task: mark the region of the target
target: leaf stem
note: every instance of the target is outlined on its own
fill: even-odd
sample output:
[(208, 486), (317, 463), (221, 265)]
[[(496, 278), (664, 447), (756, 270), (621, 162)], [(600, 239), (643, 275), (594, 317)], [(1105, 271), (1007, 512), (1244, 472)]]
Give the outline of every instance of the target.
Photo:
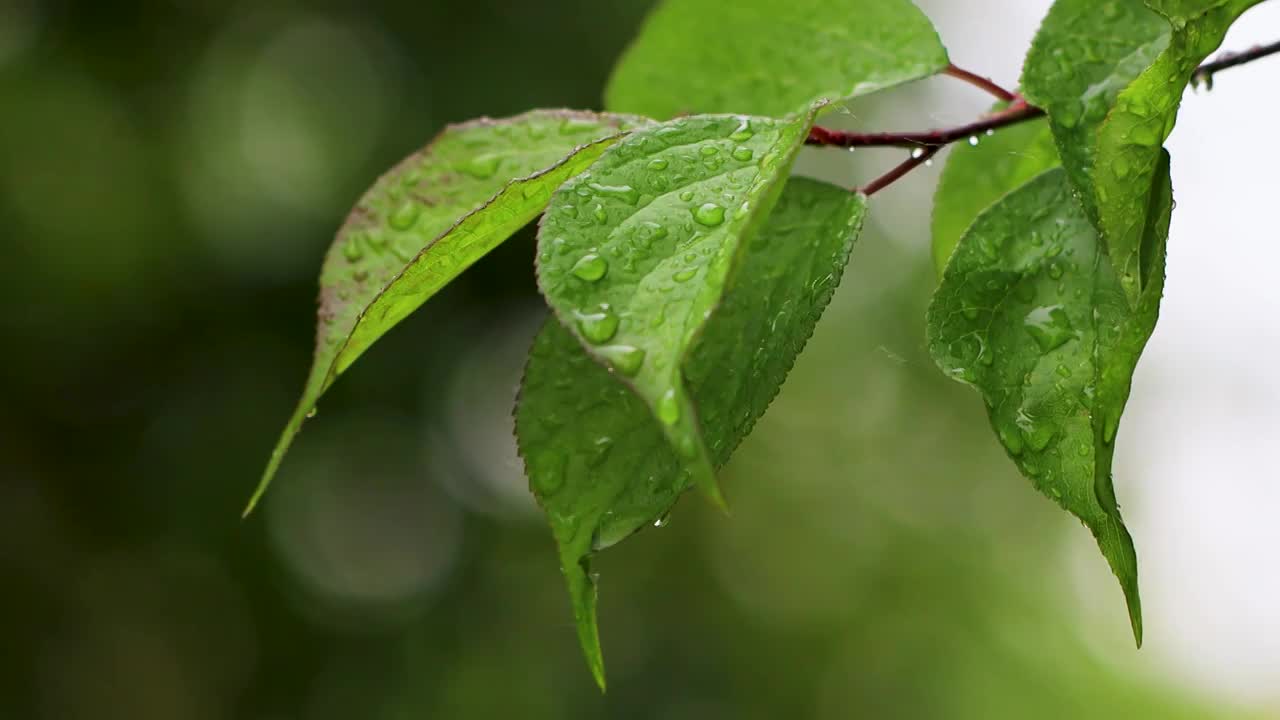
[[(942, 73), (968, 82), (1009, 103), (1007, 107), (964, 125), (926, 131), (862, 133), (843, 131), (817, 126), (812, 127), (805, 144), (845, 148), (872, 147), (912, 148), (913, 152), (910, 158), (858, 190), (869, 196), (891, 184), (930, 159), (943, 147), (963, 139), (987, 134), (1001, 128), (1044, 116), (1044, 110), (1028, 103), (1020, 94), (1011, 92), (989, 80), (951, 64)], [(1248, 63), (1280, 52), (1280, 41), (1266, 45), (1258, 45), (1243, 51), (1226, 53), (1196, 69), (1191, 76), (1191, 83), (1212, 88), (1213, 76), (1216, 72)]]
[(1016, 94), (1000, 86), (990, 79), (960, 68), (954, 64), (950, 64), (943, 70), (943, 74), (959, 79), (987, 92), (1003, 102), (1011, 102), (1015, 100)]

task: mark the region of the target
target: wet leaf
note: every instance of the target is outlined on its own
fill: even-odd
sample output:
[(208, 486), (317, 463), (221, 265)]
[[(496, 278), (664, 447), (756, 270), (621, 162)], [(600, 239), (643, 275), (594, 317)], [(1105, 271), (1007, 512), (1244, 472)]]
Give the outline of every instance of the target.
[(784, 120), (738, 116), (693, 116), (642, 129), (616, 143), (586, 172), (566, 183), (553, 197), (539, 228), (537, 282), (553, 311), (593, 355), (632, 385), (662, 423), (669, 441), (688, 462), (696, 484), (718, 503), (722, 503), (714, 474), (681, 373), (683, 360), (722, 295), (743, 247), (771, 209), (812, 120), (812, 115)]
[(961, 143), (953, 145), (935, 193), (932, 226), (932, 254), (939, 278), (960, 239), (977, 216), (997, 200), (1048, 169), (1061, 164), (1046, 119), (1037, 119), (1001, 129), (992, 135), (981, 137), (977, 146)]
[(1074, 197), (1065, 170), (1051, 169), (999, 201), (979, 217), (958, 245), (928, 312), (930, 354), (947, 375), (978, 388), (984, 398), (990, 421), (1007, 453), (1037, 489), (1080, 519), (1092, 532), (1125, 593), (1135, 637), (1141, 644), (1142, 627), (1135, 552), (1115, 499), (1111, 474), (1115, 438), (1136, 363), (1157, 319), (1164, 277), (1165, 244), (1172, 202), (1166, 153), (1157, 171), (1157, 188), (1145, 217), (1152, 218), (1144, 241), (1151, 270), (1137, 305), (1131, 307), (1093, 227)]
[(249, 513), (265, 491), (295, 435), (325, 390), (375, 341), (481, 257), (542, 212), (555, 188), (595, 160), (624, 132), (647, 122), (635, 117), (555, 110), (531, 112), (505, 120), (484, 119), (446, 128), (432, 143), (385, 174), (360, 200), (336, 236), (322, 267), (315, 358), (299, 404), (284, 430), (245, 513)]
[(1173, 128), (1181, 98), (1198, 64), (1219, 46), (1228, 28), (1241, 13), (1261, 0), (1085, 0), (1057, 0), (1033, 42), (1024, 67), (1023, 82), (1028, 100), (1047, 110), (1062, 158), (1088, 215), (1100, 232), (1130, 303), (1138, 302), (1142, 288), (1141, 243), (1148, 223), (1145, 214), (1157, 175), (1161, 145)]
[[(596, 588), (589, 566), (590, 555), (663, 518), (699, 470), (674, 450), (664, 434), (665, 420), (615, 374), (591, 359), (576, 338), (552, 316), (534, 342), (516, 413), (516, 432), (531, 487), (548, 516), (559, 550), (582, 646), (592, 671), (603, 688), (604, 674), (596, 621)], [(701, 426), (713, 466), (722, 466), (772, 401), (836, 288), (865, 213), (865, 198), (817, 181), (792, 177), (763, 229), (748, 244), (727, 292), (682, 366), (698, 416), (685, 409)]]
[(730, 4), (717, 0), (664, 0), (648, 18), (640, 34), (620, 60), (606, 90), (606, 109), (663, 118), (690, 113), (738, 112), (780, 117), (819, 100), (839, 101), (935, 74), (948, 65), (947, 54), (927, 17), (908, 0), (739, 0)]

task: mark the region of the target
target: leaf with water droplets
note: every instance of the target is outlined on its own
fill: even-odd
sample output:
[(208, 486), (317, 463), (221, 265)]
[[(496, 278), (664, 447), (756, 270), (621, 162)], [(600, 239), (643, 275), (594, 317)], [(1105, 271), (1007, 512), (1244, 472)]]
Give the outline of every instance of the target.
[(1038, 119), (1002, 129), (993, 135), (981, 138), (978, 144), (958, 144), (952, 147), (935, 192), (932, 226), (932, 252), (937, 274), (941, 277), (947, 262), (963, 234), (978, 216), (1000, 198), (1060, 162), (1047, 121)]
[[(593, 553), (665, 518), (680, 494), (690, 487), (690, 463), (670, 445), (663, 431), (688, 413), (673, 391), (659, 396), (655, 410), (586, 353), (579, 341), (553, 317), (534, 341), (516, 412), (516, 433), (532, 489), (545, 510), (557, 541), (584, 653), (601, 687), (605, 682), (595, 614), (596, 589), (587, 561)], [(772, 401), (837, 286), (865, 213), (865, 198), (814, 180), (792, 177), (764, 226), (744, 250), (727, 292), (682, 365), (714, 466), (722, 466)]]
[(640, 34), (617, 64), (606, 91), (606, 108), (664, 119), (687, 113), (738, 112), (780, 117), (817, 101), (837, 102), (936, 74), (948, 65), (947, 54), (927, 17), (908, 0), (740, 0), (727, 4), (721, 0), (665, 0), (651, 13)]
[(944, 373), (981, 391), (992, 425), (1006, 451), (1034, 486), (1081, 520), (1090, 530), (1124, 590), (1135, 637), (1141, 643), (1141, 616), (1135, 552), (1116, 503), (1111, 474), (1115, 435), (1137, 361), (1155, 325), (1163, 286), (1165, 246), (1172, 203), (1167, 157), (1164, 153), (1145, 233), (1153, 273), (1136, 306), (1131, 307), (1093, 226), (1075, 199), (1065, 169), (1051, 169), (998, 201), (975, 221), (955, 250), (928, 311), (929, 348)]
[(387, 173), (362, 197), (342, 227), (323, 264), (315, 357), (303, 394), (274, 451), (246, 512), (250, 512), (269, 484), (291, 442), (322, 394), (367, 348), (460, 273), (542, 212), (555, 188), (597, 159), (621, 134), (648, 121), (628, 116), (556, 110), (531, 112), (505, 120), (483, 119), (446, 128), (427, 148), (411, 156)]
[[(713, 470), (682, 375), (682, 361), (722, 295), (743, 244), (766, 217), (813, 119), (812, 114), (785, 120), (739, 116), (693, 116), (641, 129), (611, 146), (588, 171), (571, 180), (556, 192), (539, 228), (537, 277), (540, 290), (563, 323), (581, 339), (589, 352), (630, 383), (655, 414), (663, 402), (680, 408), (673, 422), (663, 426), (672, 445), (687, 458), (695, 483), (717, 502), (721, 501)], [(739, 160), (733, 155), (738, 148), (752, 149), (750, 160)], [(662, 170), (652, 169), (655, 158), (667, 161)]]
[(1090, 218), (1100, 233), (1130, 304), (1138, 302), (1151, 268), (1143, 264), (1142, 242), (1148, 222), (1145, 214), (1156, 183), (1161, 144), (1172, 130), (1183, 93), (1199, 63), (1219, 46), (1229, 26), (1247, 9), (1262, 0), (1082, 0), (1057, 0), (1038, 32), (1024, 65), (1023, 80), (1027, 98), (1047, 111), (1062, 158)]

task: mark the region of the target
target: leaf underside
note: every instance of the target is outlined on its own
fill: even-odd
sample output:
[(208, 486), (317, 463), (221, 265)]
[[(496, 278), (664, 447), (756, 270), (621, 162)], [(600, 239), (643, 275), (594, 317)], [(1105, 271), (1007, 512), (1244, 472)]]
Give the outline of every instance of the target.
[(598, 158), (621, 134), (648, 121), (633, 117), (561, 110), (537, 110), (504, 120), (484, 119), (448, 127), (423, 150), (406, 159), (377, 181), (352, 210), (327, 254), (321, 272), (316, 346), (313, 365), (297, 407), (287, 424), (245, 512), (251, 511), (267, 488), (291, 442), (323, 393), (366, 349), (459, 274), (538, 215), (557, 186)]
[(1163, 286), (1165, 247), (1172, 202), (1166, 153), (1159, 166), (1143, 244), (1149, 271), (1137, 306), (1131, 306), (1090, 220), (1076, 201), (1065, 169), (1051, 169), (1003, 198), (977, 218), (952, 255), (928, 312), (929, 348), (936, 362), (947, 375), (977, 388), (985, 400), (990, 421), (1006, 451), (1033, 485), (1087, 525), (1124, 590), (1135, 637), (1141, 644), (1142, 627), (1135, 552), (1116, 503), (1111, 474), (1114, 441), (1136, 363), (1155, 325)]
[[(548, 516), (559, 550), (582, 647), (594, 675), (603, 688), (604, 672), (596, 622), (596, 588), (588, 563), (590, 555), (661, 519), (692, 482), (697, 467), (673, 449), (664, 432), (665, 425), (633, 389), (603, 365), (594, 362), (574, 335), (552, 317), (535, 340), (516, 409), (516, 432), (531, 487)], [(749, 241), (727, 292), (682, 365), (712, 465), (721, 467), (772, 401), (837, 286), (865, 213), (865, 198), (814, 180), (791, 178), (763, 229)]]
[(835, 102), (936, 74), (948, 65), (947, 54), (927, 17), (908, 0), (738, 0), (730, 4), (719, 0), (666, 0), (649, 17), (639, 35), (616, 66), (605, 93), (606, 109), (665, 119), (688, 113), (744, 113), (780, 117), (818, 101)]

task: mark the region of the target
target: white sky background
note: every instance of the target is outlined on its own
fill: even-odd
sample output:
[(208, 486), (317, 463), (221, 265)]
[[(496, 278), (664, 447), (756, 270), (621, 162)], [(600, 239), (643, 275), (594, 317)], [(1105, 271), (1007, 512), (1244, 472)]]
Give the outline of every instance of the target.
[[(1276, 451), (1280, 446), (1280, 380), (1275, 363), (1280, 354), (1280, 222), (1276, 216), (1280, 197), (1280, 148), (1271, 140), (1280, 128), (1280, 56), (1219, 74), (1213, 92), (1187, 93), (1175, 133), (1169, 138), (1176, 203), (1169, 244), (1168, 279), (1160, 323), (1139, 366), (1121, 435), (1115, 470), (1119, 494), (1138, 545), (1146, 621), (1146, 650), (1129, 656), (1110, 649), (1130, 641), (1123, 615), (1098, 606), (1097, 596), (1113, 600), (1114, 584), (1085, 533), (1071, 533), (1082, 612), (1098, 630), (1099, 661), (1114, 662), (1118, 658), (1225, 700), (1280, 712), (1280, 499)], [(1016, 85), (1023, 53), (1050, 3), (1046, 0), (922, 1), (958, 65), (991, 76), (1006, 86)], [(1266, 2), (1251, 10), (1230, 32), (1222, 48), (1239, 49), (1280, 39), (1280, 2)], [(940, 89), (931, 100), (944, 102), (938, 121), (955, 121), (988, 101), (962, 87)], [(912, 203), (914, 193), (902, 193), (898, 200)]]

